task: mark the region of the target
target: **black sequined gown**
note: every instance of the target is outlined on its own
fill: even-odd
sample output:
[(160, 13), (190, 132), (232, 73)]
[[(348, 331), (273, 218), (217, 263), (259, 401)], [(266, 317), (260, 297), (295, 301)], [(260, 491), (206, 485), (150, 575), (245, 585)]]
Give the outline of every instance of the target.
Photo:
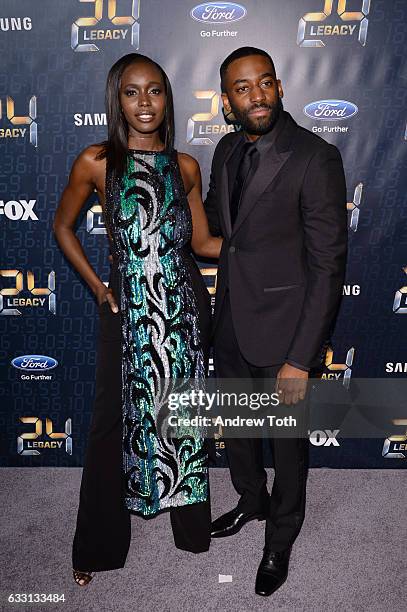
[(207, 369), (210, 327), (210, 298), (199, 270), (189, 252), (192, 227), (191, 213), (184, 190), (175, 150), (168, 153), (129, 150), (127, 171), (120, 182), (107, 170), (105, 219), (113, 260), (109, 282), (120, 306), (120, 312), (114, 315), (106, 301), (99, 307), (100, 321), (95, 405), (82, 480), (79, 512), (73, 550), (73, 565), (76, 569), (100, 571), (124, 566), (130, 539), (129, 510), (147, 517), (169, 507), (175, 543), (179, 548), (200, 552), (208, 549), (210, 540), (210, 516), (208, 471), (206, 447), (202, 438), (170, 440), (160, 437), (156, 427), (155, 397), (157, 381), (167, 378), (203, 379)]

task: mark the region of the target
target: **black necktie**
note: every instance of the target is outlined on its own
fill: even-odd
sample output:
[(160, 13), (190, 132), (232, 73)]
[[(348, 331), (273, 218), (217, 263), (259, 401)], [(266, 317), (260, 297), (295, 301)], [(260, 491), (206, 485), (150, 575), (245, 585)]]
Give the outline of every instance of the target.
[(233, 187), (232, 196), (230, 200), (230, 205), (231, 223), (233, 228), (238, 212), (243, 193), (245, 183), (253, 162), (254, 156), (253, 154), (256, 149), (255, 143), (249, 142), (244, 143), (235, 181)]

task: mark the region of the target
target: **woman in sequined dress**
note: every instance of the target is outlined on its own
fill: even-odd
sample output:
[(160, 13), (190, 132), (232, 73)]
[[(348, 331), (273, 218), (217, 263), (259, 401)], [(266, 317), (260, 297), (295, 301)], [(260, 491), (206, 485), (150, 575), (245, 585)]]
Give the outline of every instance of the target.
[[(129, 54), (119, 59), (109, 72), (106, 93), (108, 141), (84, 150), (75, 161), (55, 217), (54, 230), (63, 252), (90, 287), (97, 299), (100, 317), (97, 357), (95, 402), (82, 479), (77, 523), (72, 555), (74, 579), (81, 586), (89, 583), (95, 572), (116, 569), (124, 566), (130, 542), (130, 511), (147, 518), (169, 508), (175, 546), (195, 553), (207, 551), (210, 543), (210, 514), (207, 454), (204, 438), (197, 436), (167, 438), (157, 427), (157, 399), (160, 380), (174, 379), (202, 381), (207, 373), (210, 326), (210, 300), (203, 279), (190, 253), (190, 245), (197, 255), (213, 258), (220, 256), (221, 240), (210, 235), (201, 197), (201, 181), (198, 163), (192, 157), (174, 150), (174, 124), (171, 86), (162, 68), (150, 59), (139, 54)], [(75, 223), (84, 204), (95, 189), (102, 204), (112, 262), (108, 288), (98, 277), (89, 262), (74, 231)]]

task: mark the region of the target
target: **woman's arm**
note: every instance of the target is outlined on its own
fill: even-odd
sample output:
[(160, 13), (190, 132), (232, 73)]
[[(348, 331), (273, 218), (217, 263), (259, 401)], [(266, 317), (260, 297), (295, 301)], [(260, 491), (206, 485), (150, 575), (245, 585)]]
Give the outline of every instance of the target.
[(119, 311), (111, 290), (107, 288), (98, 276), (89, 262), (79, 241), (74, 232), (75, 223), (84, 204), (96, 186), (96, 177), (101, 171), (101, 167), (104, 162), (95, 160), (95, 156), (98, 151), (98, 147), (92, 146), (84, 150), (75, 161), (72, 168), (67, 186), (64, 190), (53, 221), (53, 230), (57, 240), (64, 254), (88, 285), (97, 298), (98, 305), (107, 299), (115, 313)]
[(185, 187), (192, 216), (193, 228), (193, 232), (191, 244), (195, 254), (199, 256), (211, 258), (219, 258), (221, 248), (223, 239), (219, 237), (215, 237), (210, 234), (207, 217), (203, 206), (202, 197), (202, 185), (200, 169), (197, 161), (192, 157), (186, 154), (179, 154), (180, 167), (184, 182)]

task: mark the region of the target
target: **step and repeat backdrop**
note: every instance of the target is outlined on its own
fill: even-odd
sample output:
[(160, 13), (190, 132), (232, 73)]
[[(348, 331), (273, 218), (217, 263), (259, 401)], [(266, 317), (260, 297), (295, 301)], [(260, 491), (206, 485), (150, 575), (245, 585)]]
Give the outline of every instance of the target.
[[(82, 466), (93, 401), (98, 321), (94, 297), (58, 249), (52, 230), (53, 217), (73, 162), (82, 149), (105, 138), (104, 87), (109, 68), (121, 55), (138, 51), (160, 62), (171, 79), (175, 98), (177, 148), (196, 157), (201, 165), (205, 195), (214, 146), (231, 127), (225, 124), (222, 113), (219, 79), (219, 64), (234, 49), (248, 44), (266, 49), (272, 56), (285, 91), (284, 106), (298, 123), (336, 145), (343, 155), (348, 192), (349, 263), (342, 304), (331, 349), (327, 355), (323, 377), (338, 379), (347, 387), (355, 377), (374, 378), (405, 377), (407, 373), (407, 224), (405, 152), (407, 145), (405, 108), (407, 73), (402, 61), (407, 41), (407, 6), (405, 0), (244, 0), (240, 3), (177, 0), (2, 0), (0, 8), (0, 201), (1, 253), (0, 258), (1, 466)], [(341, 439), (339, 431), (310, 431), (311, 466), (403, 468), (407, 466), (407, 421), (396, 439)], [(107, 237), (96, 194), (84, 207), (76, 232), (90, 261), (103, 280), (107, 282), (109, 269)], [(213, 297), (216, 291), (216, 265), (200, 262), (202, 274)], [(219, 465), (226, 465), (221, 432), (217, 440)]]

